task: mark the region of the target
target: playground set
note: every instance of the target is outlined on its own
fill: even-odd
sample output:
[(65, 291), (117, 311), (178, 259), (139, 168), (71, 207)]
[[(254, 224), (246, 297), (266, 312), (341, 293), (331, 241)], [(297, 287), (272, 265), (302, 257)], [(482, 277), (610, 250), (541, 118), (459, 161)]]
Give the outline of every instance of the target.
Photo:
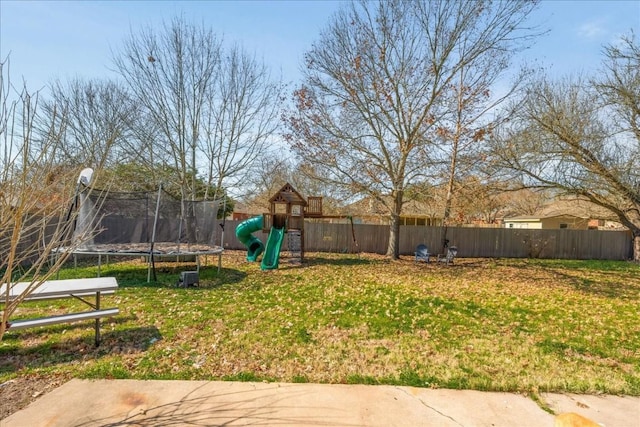
[[(270, 212), (251, 218), (240, 223), (236, 229), (236, 237), (248, 248), (247, 255), (247, 261), (256, 262), (262, 253), (261, 270), (277, 269), (279, 265), (280, 253), (285, 235), (288, 236), (288, 248), (293, 257), (299, 258), (301, 263), (304, 259), (304, 218), (324, 218), (322, 210), (322, 197), (310, 197), (306, 200), (291, 184), (287, 183), (270, 199)], [(269, 234), (266, 244), (252, 234), (261, 230)]]

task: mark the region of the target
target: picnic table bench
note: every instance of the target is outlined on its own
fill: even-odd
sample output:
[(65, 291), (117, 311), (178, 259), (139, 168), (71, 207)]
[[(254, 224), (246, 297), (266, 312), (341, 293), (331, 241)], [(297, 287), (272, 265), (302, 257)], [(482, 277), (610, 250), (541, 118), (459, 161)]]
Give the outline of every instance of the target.
[[(119, 308), (101, 309), (101, 296), (114, 293), (118, 286), (116, 279), (112, 277), (93, 278), (50, 280), (45, 281), (26, 297), (23, 301), (32, 301), (71, 298), (75, 298), (87, 304), (90, 309), (86, 311), (30, 319), (10, 320), (7, 330), (17, 330), (40, 326), (44, 326), (88, 320), (95, 320), (95, 343), (97, 347), (100, 342), (100, 318), (114, 316), (119, 314)], [(9, 287), (9, 301), (17, 298), (30, 286), (32, 282), (18, 282)], [(6, 301), (7, 295), (7, 285), (3, 283), (0, 287), (0, 301)]]

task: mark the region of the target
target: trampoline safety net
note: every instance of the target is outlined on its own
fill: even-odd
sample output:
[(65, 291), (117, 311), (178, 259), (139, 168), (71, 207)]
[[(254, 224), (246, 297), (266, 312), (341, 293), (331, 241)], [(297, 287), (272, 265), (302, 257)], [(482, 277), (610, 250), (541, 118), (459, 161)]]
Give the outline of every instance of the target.
[[(86, 188), (79, 195), (79, 209), (74, 236), (85, 241), (78, 249), (111, 252), (123, 251), (128, 252), (152, 252), (185, 253), (207, 252), (214, 249), (220, 240), (217, 217), (219, 201), (184, 201), (176, 199), (163, 190), (148, 192), (109, 192)], [(81, 237), (91, 235), (91, 238)]]

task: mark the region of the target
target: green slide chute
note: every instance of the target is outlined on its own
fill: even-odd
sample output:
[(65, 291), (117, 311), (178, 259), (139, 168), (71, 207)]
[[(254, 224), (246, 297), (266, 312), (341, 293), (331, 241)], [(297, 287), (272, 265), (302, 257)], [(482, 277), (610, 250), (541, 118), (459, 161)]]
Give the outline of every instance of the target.
[(254, 236), (253, 233), (262, 229), (263, 225), (263, 216), (256, 216), (240, 223), (236, 228), (236, 237), (248, 248), (247, 257), (247, 261), (253, 262), (257, 261), (258, 256), (264, 251), (265, 247), (261, 240)]
[(264, 270), (276, 269), (278, 268), (281, 246), (284, 238), (285, 230), (284, 228), (280, 228), (272, 227), (269, 236), (261, 264), (261, 269)]

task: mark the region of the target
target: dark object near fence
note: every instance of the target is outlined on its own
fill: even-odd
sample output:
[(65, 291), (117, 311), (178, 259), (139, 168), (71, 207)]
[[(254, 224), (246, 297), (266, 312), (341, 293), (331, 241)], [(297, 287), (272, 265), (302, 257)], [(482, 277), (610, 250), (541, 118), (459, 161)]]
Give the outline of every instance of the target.
[(439, 254), (438, 257), (438, 262), (443, 262), (447, 264), (448, 265), (453, 263), (455, 258), (457, 255), (458, 250), (456, 246), (452, 246), (447, 248), (447, 253), (445, 254)]
[(416, 251), (414, 252), (415, 256), (415, 262), (417, 263), (420, 261), (424, 261), (427, 263), (429, 263), (430, 256), (427, 245), (421, 244), (416, 247)]

